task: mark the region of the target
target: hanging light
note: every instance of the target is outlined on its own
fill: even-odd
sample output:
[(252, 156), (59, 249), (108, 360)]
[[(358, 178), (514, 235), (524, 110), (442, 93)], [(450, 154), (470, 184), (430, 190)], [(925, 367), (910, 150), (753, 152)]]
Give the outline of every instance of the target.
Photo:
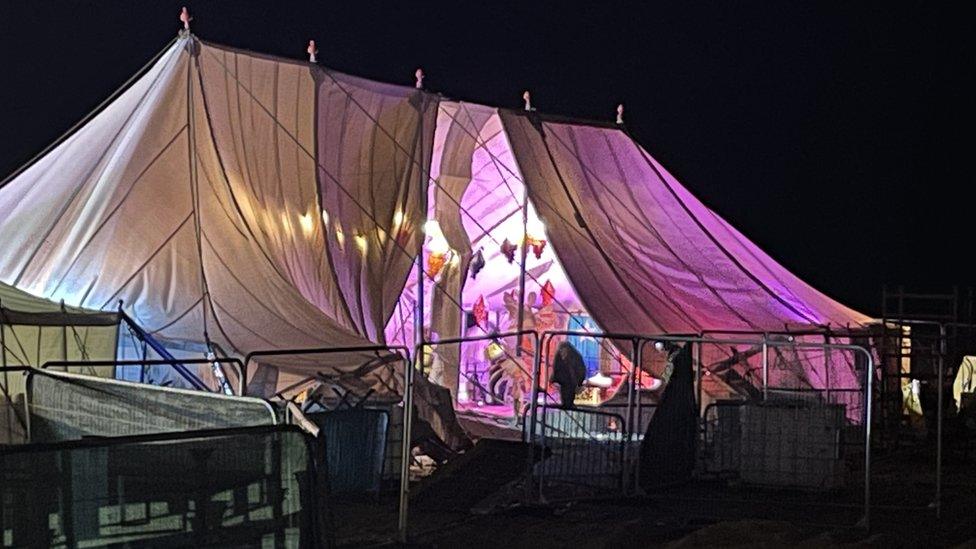
[(311, 235), (314, 229), (314, 225), (311, 213), (306, 213), (299, 215), (299, 224), (302, 230), (303, 234), (307, 237)]
[(499, 342), (495, 341), (491, 341), (486, 348), (486, 354), (487, 358), (491, 361), (496, 361), (501, 359), (505, 357), (505, 350)]
[(443, 254), (430, 253), (427, 258), (427, 274), (432, 279), (436, 279), (446, 262), (446, 256)]
[(536, 259), (541, 259), (541, 256), (547, 244), (545, 237), (545, 228), (542, 222), (537, 218), (533, 218), (526, 226), (525, 242), (527, 246), (530, 246)]
[(470, 275), (471, 279), (475, 279), (480, 271), (484, 268), (486, 263), (484, 257), (482, 250), (479, 248), (472, 259), (470, 266)]
[(518, 246), (513, 244), (507, 237), (500, 246), (500, 251), (506, 258), (509, 264), (513, 263), (514, 259)]
[(354, 235), (354, 240), (361, 253), (365, 256), (368, 250), (368, 242), (366, 236), (358, 234)]
[(344, 233), (340, 225), (337, 222), (335, 229), (335, 237), (340, 249), (344, 251)]
[(433, 220), (429, 220), (425, 224), (424, 228), (429, 240), (427, 244), (428, 255), (427, 260), (427, 269), (428, 275), (432, 279), (436, 278), (445, 264), (451, 251), (450, 247), (437, 221)]

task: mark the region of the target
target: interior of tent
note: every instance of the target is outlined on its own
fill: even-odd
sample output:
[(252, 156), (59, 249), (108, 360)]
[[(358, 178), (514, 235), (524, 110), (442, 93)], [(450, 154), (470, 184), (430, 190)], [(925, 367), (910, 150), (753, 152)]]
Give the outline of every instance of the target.
[[(591, 388), (580, 397), (593, 406), (611, 399), (633, 372), (630, 345), (597, 334), (700, 334), (709, 330), (741, 330), (753, 333), (865, 328), (873, 320), (836, 302), (794, 276), (696, 198), (618, 124), (556, 118), (530, 110), (511, 110), (451, 100), (417, 87), (382, 84), (307, 63), (207, 43), (185, 32), (156, 57), (144, 72), (75, 130), (5, 182), (0, 190), (0, 241), (0, 281), (36, 297), (96, 311), (121, 311), (163, 349), (146, 350), (138, 337), (118, 347), (125, 358), (151, 352), (179, 357), (244, 357), (259, 351), (276, 351), (246, 363), (247, 393), (261, 397), (306, 398), (309, 394), (399, 398), (403, 391), (403, 363), (419, 354), (424, 381), (448, 391), (457, 408), (495, 407), (497, 415), (516, 414), (492, 381), (500, 367), (509, 379), (527, 375), (540, 349), (533, 338), (498, 335), (520, 330), (573, 332), (548, 339), (549, 347), (568, 340), (583, 356)], [(841, 372), (841, 383), (858, 387), (855, 364), (830, 365), (830, 357), (787, 351), (775, 355), (777, 383), (823, 388), (825, 369)], [(701, 360), (717, 372), (708, 389), (727, 396), (738, 392), (735, 381), (756, 385), (756, 346), (715, 346)], [(660, 386), (661, 357), (648, 351), (641, 360), (644, 388)], [(212, 371), (211, 390), (237, 385), (236, 373)], [(154, 383), (178, 383), (175, 377), (159, 374)], [(121, 371), (115, 375), (133, 380), (143, 372)], [(437, 344), (458, 338), (481, 338), (477, 341)], [(417, 342), (434, 343), (417, 353)]]

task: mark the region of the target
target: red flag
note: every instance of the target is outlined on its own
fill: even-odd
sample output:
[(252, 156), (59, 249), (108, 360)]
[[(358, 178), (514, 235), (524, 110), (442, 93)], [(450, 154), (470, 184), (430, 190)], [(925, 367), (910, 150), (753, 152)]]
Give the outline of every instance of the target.
[(547, 306), (551, 304), (555, 301), (555, 289), (553, 285), (549, 279), (544, 284), (542, 288), (541, 294), (542, 304), (543, 307)]
[(478, 299), (473, 308), (473, 315), (478, 325), (482, 327), (487, 327), (488, 319), (488, 313), (485, 301), (482, 294)]

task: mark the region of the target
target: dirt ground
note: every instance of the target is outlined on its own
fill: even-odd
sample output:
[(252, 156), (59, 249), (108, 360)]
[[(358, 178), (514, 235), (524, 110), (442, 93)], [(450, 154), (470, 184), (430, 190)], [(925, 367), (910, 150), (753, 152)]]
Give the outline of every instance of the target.
[[(671, 491), (637, 498), (606, 499), (532, 507), (490, 505), (491, 500), (502, 501), (520, 489), (515, 480), (525, 454), (492, 452), (490, 459), (473, 459), (435, 475), (434, 487), (418, 487), (410, 508), (410, 547), (529, 547), (536, 549), (563, 547), (594, 548), (651, 547), (976, 547), (976, 453), (970, 445), (956, 447), (949, 443), (945, 451), (941, 519), (936, 519), (934, 506), (934, 455), (929, 447), (876, 454), (873, 467), (871, 529), (856, 527), (863, 514), (863, 486), (853, 481), (846, 489), (828, 493), (816, 493), (766, 489), (725, 482), (701, 480)], [(337, 542), (342, 546), (391, 546), (396, 524), (396, 501), (392, 496), (355, 504), (337, 504), (335, 512)]]

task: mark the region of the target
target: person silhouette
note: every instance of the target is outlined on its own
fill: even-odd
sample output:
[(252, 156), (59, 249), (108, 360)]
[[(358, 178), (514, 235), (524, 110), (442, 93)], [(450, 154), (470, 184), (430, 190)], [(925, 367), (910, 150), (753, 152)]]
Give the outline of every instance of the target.
[(559, 385), (561, 407), (568, 409), (573, 408), (576, 394), (586, 378), (586, 368), (581, 354), (569, 342), (563, 341), (558, 345), (553, 365), (553, 372), (551, 380)]

